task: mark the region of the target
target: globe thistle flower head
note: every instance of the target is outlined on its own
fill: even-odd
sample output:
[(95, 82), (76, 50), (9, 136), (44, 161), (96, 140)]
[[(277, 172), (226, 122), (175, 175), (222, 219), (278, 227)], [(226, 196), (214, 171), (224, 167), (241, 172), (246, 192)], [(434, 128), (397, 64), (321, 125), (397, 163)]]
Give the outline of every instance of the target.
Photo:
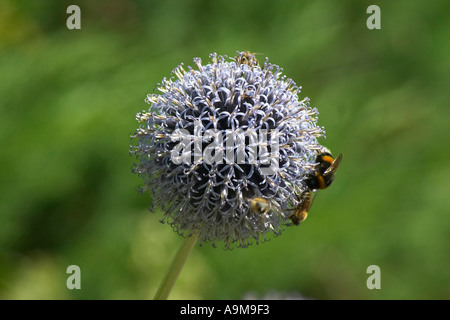
[(279, 236), (285, 225), (289, 225), (290, 210), (299, 204), (296, 195), (306, 190), (305, 177), (315, 169), (315, 151), (320, 149), (317, 138), (325, 135), (324, 128), (317, 126), (317, 110), (310, 107), (308, 98), (299, 99), (300, 88), (291, 80), (282, 75), (282, 69), (266, 60), (261, 64), (250, 52), (238, 52), (234, 58), (210, 54), (211, 63), (203, 64), (200, 58), (194, 58), (194, 67), (184, 67), (182, 63), (172, 71), (174, 76), (169, 79), (164, 78), (157, 88), (158, 93), (148, 95), (146, 101), (150, 106), (149, 110), (138, 113), (136, 117), (140, 124), (132, 138), (131, 152), (138, 160), (133, 169), (144, 181), (143, 191), (149, 189), (153, 195), (154, 205), (159, 205), (165, 213), (161, 222), (168, 222), (176, 232), (185, 237), (197, 232), (201, 242), (224, 242), (227, 248), (234, 244), (241, 247), (266, 239), (269, 232)]

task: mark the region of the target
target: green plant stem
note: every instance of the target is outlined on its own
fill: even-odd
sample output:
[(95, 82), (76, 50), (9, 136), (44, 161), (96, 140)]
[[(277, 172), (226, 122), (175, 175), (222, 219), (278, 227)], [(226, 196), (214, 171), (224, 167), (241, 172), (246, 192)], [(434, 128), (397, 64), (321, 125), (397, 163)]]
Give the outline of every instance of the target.
[(187, 259), (195, 245), (199, 236), (199, 233), (195, 233), (190, 236), (183, 239), (183, 241), (180, 246), (167, 271), (154, 297), (154, 300), (166, 300), (168, 297), (183, 267)]

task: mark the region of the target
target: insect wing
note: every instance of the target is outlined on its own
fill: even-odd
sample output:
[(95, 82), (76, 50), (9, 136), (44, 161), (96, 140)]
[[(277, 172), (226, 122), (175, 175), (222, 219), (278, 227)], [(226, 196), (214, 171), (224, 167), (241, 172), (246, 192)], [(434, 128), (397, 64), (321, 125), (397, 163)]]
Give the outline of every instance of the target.
[(334, 176), (341, 162), (342, 158), (342, 154), (339, 154), (335, 159), (329, 168), (325, 171), (323, 175), (326, 176)]

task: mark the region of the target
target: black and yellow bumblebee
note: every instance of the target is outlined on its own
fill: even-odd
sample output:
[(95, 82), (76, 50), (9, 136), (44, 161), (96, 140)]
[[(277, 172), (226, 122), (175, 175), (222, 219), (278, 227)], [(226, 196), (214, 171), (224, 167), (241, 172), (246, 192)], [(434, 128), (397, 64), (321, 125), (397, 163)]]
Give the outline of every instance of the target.
[(294, 225), (298, 225), (307, 218), (308, 212), (310, 209), (314, 200), (317, 191), (325, 189), (331, 185), (334, 180), (335, 174), (342, 160), (342, 154), (340, 154), (334, 159), (329, 149), (323, 147), (322, 149), (317, 151), (316, 162), (318, 164), (314, 174), (312, 173), (307, 175), (305, 181), (305, 190), (300, 195), (296, 194), (299, 205), (294, 209), (294, 213), (289, 217)]
[(335, 174), (341, 162), (342, 158), (342, 154), (340, 154), (334, 159), (328, 148), (322, 147), (322, 149), (317, 152), (316, 161), (318, 164), (315, 174), (308, 174), (305, 182), (308, 189), (313, 190), (321, 190), (325, 189), (330, 186), (334, 179)]

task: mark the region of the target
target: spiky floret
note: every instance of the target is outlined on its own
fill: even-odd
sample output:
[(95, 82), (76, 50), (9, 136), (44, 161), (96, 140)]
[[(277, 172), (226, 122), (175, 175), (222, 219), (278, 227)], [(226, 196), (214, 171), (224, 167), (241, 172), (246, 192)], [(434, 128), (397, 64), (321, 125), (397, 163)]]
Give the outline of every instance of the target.
[[(146, 100), (151, 106), (149, 110), (138, 113), (136, 117), (141, 124), (132, 137), (131, 153), (135, 155), (138, 161), (133, 168), (144, 180), (144, 189), (151, 189), (155, 205), (160, 205), (164, 213), (163, 222), (168, 222), (181, 236), (188, 236), (193, 232), (199, 232), (201, 242), (224, 241), (227, 248), (233, 243), (245, 248), (254, 238), (258, 243), (269, 232), (279, 235), (283, 225), (289, 224), (289, 208), (297, 204), (295, 194), (305, 189), (305, 177), (315, 167), (315, 150), (321, 149), (316, 138), (324, 135), (324, 128), (317, 126), (317, 110), (310, 107), (308, 98), (299, 100), (300, 89), (293, 80), (281, 75), (282, 69), (268, 62), (267, 57), (264, 63), (248, 63), (248, 52), (239, 52), (234, 59), (210, 54), (211, 62), (203, 66), (200, 58), (194, 58), (195, 69), (181, 64), (173, 70), (174, 77), (162, 81), (157, 88), (161, 93), (148, 95)], [(265, 198), (270, 204), (270, 209), (263, 215), (251, 209), (251, 200), (257, 197)]]

